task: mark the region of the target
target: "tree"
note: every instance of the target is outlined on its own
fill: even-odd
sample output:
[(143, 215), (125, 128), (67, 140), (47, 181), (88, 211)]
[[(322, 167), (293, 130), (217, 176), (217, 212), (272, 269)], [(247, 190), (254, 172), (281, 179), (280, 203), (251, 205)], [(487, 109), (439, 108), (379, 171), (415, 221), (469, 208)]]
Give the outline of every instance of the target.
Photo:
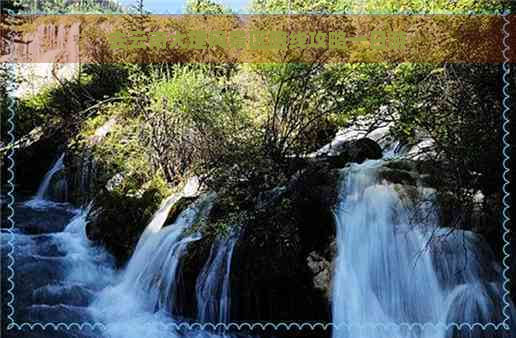
[(259, 14), (265, 14), (269, 13), (274, 14), (295, 14), (326, 13), (343, 13), (350, 9), (351, 5), (349, 1), (337, 0), (338, 1), (324, 0), (313, 1), (303, 0), (256, 0), (251, 3), (252, 12)]
[(228, 148), (234, 145), (241, 134), (244, 118), (241, 113), (240, 104), (238, 93), (232, 85), (223, 81), (219, 81), (209, 73), (207, 67), (176, 66), (172, 70), (171, 78), (160, 78), (150, 83), (141, 82), (142, 87), (134, 92), (137, 112), (143, 126), (141, 140), (149, 151), (154, 168), (161, 171), (169, 182), (179, 182), (186, 175), (191, 173), (195, 170), (208, 171), (214, 168), (217, 161), (228, 152)]
[(186, 2), (186, 6), (185, 10), (186, 14), (231, 14), (231, 10), (218, 3), (214, 1), (208, 0), (189, 0)]

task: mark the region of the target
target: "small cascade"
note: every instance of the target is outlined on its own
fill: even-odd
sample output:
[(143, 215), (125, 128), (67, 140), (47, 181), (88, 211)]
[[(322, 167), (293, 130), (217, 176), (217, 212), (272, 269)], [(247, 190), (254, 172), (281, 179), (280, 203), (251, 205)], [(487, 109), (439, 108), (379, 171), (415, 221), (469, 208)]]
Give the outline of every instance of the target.
[(38, 199), (43, 200), (47, 195), (48, 197), (48, 192), (50, 185), (52, 179), (55, 174), (64, 169), (64, 152), (52, 166), (50, 170), (48, 171), (39, 187), (34, 199)]
[(230, 323), (231, 292), (230, 278), (231, 270), (231, 264), (233, 256), (233, 251), (239, 237), (238, 231), (234, 231), (227, 238), (216, 240), (213, 245), (208, 259), (200, 273), (196, 282), (197, 318), (200, 322), (223, 323)]
[[(208, 194), (201, 197), (189, 207), (181, 212), (173, 224), (164, 227), (169, 211), (178, 200), (178, 195), (172, 195), (164, 201), (148, 225), (138, 243), (134, 253), (116, 285), (105, 289), (91, 308), (92, 314), (106, 322), (107, 330), (110, 337), (139, 337), (155, 332), (155, 337), (165, 337), (174, 336), (175, 332), (164, 332), (163, 324), (174, 320), (173, 315), (175, 308), (175, 297), (178, 293), (178, 276), (181, 259), (186, 250), (188, 244), (201, 238), (200, 234), (191, 229), (194, 224), (207, 215), (212, 206), (215, 194)], [(119, 306), (121, 301), (125, 303), (123, 307)], [(186, 189), (180, 195), (186, 194)]]
[(44, 206), (49, 203), (45, 202), (51, 202), (55, 200), (56, 195), (63, 197), (66, 192), (66, 181), (62, 180), (56, 184), (57, 193), (53, 191), (52, 183), (54, 184), (53, 180), (55, 175), (60, 172), (64, 169), (64, 152), (53, 164), (49, 171), (47, 172), (38, 188), (36, 195), (34, 195), (32, 199), (25, 203), (26, 206), (35, 208)]
[(185, 230), (191, 227), (198, 218), (199, 212), (198, 208), (193, 207), (187, 209), (179, 215), (175, 223), (148, 237), (143, 244), (138, 247), (130, 261), (124, 274), (122, 283), (132, 286), (137, 286), (138, 292), (143, 291), (142, 296), (149, 311), (159, 310), (172, 313), (174, 306), (174, 297), (176, 293), (177, 281), (176, 276), (181, 258), (188, 244), (193, 241), (200, 239), (200, 235), (196, 233), (185, 235)]
[[(384, 163), (383, 160), (370, 160), (360, 164), (352, 164), (344, 170), (339, 206), (336, 211), (337, 233), (337, 254), (333, 293), (333, 322), (347, 327), (333, 332), (333, 338), (446, 338), (459, 337), (451, 330), (437, 329), (430, 326), (410, 332), (402, 326), (391, 325), (405, 323), (427, 323), (445, 325), (453, 322), (464, 323), (501, 323), (502, 294), (500, 286), (501, 277), (500, 268), (489, 249), (475, 233), (440, 227), (438, 221), (439, 217), (432, 203), (433, 193), (431, 189), (417, 188), (418, 202), (400, 187), (380, 180), (377, 173)], [(463, 337), (484, 338), (492, 336), (477, 333)], [(498, 331), (496, 337), (513, 337), (511, 333)], [(378, 327), (369, 324), (385, 324)]]
[(180, 192), (174, 193), (162, 201), (160, 206), (154, 214), (146, 227), (137, 244), (135, 251), (135, 254), (142, 247), (148, 237), (160, 231), (164, 227), (171, 210), (181, 198), (188, 198), (197, 196), (200, 190), (200, 186), (198, 178), (194, 176), (188, 180), (183, 188)]
[(138, 252), (145, 242), (148, 237), (160, 231), (164, 226), (170, 212), (173, 207), (178, 201), (182, 195), (178, 193), (171, 195), (164, 200), (162, 202), (158, 210), (154, 214), (151, 219), (151, 220), (145, 229), (138, 242), (136, 247), (135, 252)]
[(73, 264), (71, 268), (67, 269), (67, 280), (82, 284), (90, 285), (95, 289), (99, 289), (109, 284), (114, 278), (113, 270), (114, 262), (112, 257), (102, 247), (96, 246), (87, 238), (86, 232), (87, 216), (91, 207), (91, 202), (86, 208), (78, 209), (76, 215), (65, 228), (63, 232), (54, 235), (60, 242), (60, 246), (63, 251), (67, 253), (67, 257)]
[[(14, 292), (17, 297), (15, 305), (17, 318), (23, 322), (42, 322), (69, 321), (84, 322), (92, 320), (87, 308), (99, 290), (105, 288), (114, 278), (113, 258), (101, 247), (96, 246), (87, 239), (85, 231), (88, 209), (74, 209), (70, 206), (63, 205), (55, 206), (49, 204), (43, 209), (34, 209), (19, 205), (16, 210), (19, 222), (10, 236), (4, 238), (4, 233), (0, 233), (0, 244), (2, 255), (2, 263), (6, 262), (4, 254), (5, 239), (16, 243), (16, 249), (13, 253), (16, 263), (16, 273), (14, 277)], [(24, 228), (19, 223), (57, 222), (60, 218), (67, 219), (59, 231), (52, 230), (45, 232), (46, 226), (40, 226), (41, 232), (35, 235), (24, 233)], [(53, 331), (52, 333), (42, 333), (41, 337), (62, 337)], [(69, 333), (75, 337), (86, 337), (81, 334)]]

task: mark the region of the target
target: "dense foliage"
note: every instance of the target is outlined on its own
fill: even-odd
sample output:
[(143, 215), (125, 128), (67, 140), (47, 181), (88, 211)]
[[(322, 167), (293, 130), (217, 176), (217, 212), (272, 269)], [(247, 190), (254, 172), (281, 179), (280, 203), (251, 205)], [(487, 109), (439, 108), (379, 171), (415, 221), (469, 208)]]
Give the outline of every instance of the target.
[[(61, 82), (19, 102), (17, 122), (19, 136), (41, 126), (49, 125), (62, 127), (76, 149), (90, 148), (105, 169), (105, 181), (120, 172), (126, 178), (120, 192), (133, 194), (150, 182), (165, 182), (173, 188), (192, 175), (199, 175), (211, 189), (221, 191), (232, 208), (246, 209), (263, 192), (286, 184), (299, 168), (301, 159), (331, 140), (337, 130), (350, 124), (359, 116), (382, 120), (386, 115), (394, 124), (393, 135), (408, 145), (423, 137), (430, 137), (436, 142), (429, 157), (439, 169), (439, 188), (444, 196), (452, 195), (455, 203), (464, 209), (453, 221), (463, 227), (468, 220), (465, 216), (473, 208), (475, 194), (480, 191), (485, 197), (481, 203), (499, 199), (499, 135), (501, 100), (501, 75), (499, 65), (375, 64), (296, 64), (295, 59), (289, 64), (232, 65), (224, 64), (195, 65), (191, 64), (116, 64), (84, 65), (76, 78)], [(364, 1), (359, 5), (349, 1), (291, 1), (265, 1), (257, 0), (252, 3), (252, 11), (259, 13), (311, 12), (418, 13), (439, 12), (470, 13), (502, 11), (504, 3), (497, 1), (419, 1)], [(228, 9), (211, 1), (189, 1), (185, 10), (189, 13), (228, 14)], [(105, 139), (92, 145), (91, 139), (97, 129), (112, 118), (117, 122)], [(152, 23), (143, 16), (131, 19), (132, 28), (146, 27)], [(107, 46), (93, 39), (99, 56), (107, 54)], [(486, 205), (482, 208), (499, 208), (498, 203)], [(145, 12), (142, 1), (138, 12)]]
[(344, 0), (339, 0), (335, 1), (327, 0), (312, 1), (302, 0), (285, 1), (283, 0), (255, 0), (252, 5), (253, 11), (260, 13), (349, 13), (372, 14), (455, 14), (461, 13), (465, 14), (470, 13), (499, 13), (510, 4), (510, 1), (486, 0), (461, 0), (457, 1), (437, 0), (430, 1), (420, 0), (366, 0), (362, 1)]
[(82, 14), (86, 13), (90, 14), (121, 13), (123, 10), (122, 6), (116, 1), (110, 0), (38, 0), (34, 1), (30, 0), (9, 0), (1, 3), (3, 8), (12, 8), (16, 13), (25, 14), (37, 14), (41, 13), (50, 14)]

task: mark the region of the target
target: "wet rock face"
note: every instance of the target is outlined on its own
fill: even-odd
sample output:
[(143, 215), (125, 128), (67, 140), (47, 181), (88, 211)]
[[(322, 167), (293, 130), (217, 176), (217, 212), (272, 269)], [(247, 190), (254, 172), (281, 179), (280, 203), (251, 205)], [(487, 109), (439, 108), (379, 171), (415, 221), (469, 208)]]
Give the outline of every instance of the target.
[[(197, 241), (191, 242), (186, 249), (186, 253), (181, 259), (178, 282), (177, 292), (175, 296), (175, 308), (171, 310), (178, 316), (189, 318), (196, 318), (198, 309), (195, 301), (196, 297), (196, 285), (197, 279), (200, 274), (202, 269), (209, 257), (211, 247), (214, 241), (214, 237), (206, 237)], [(233, 299), (237, 297), (236, 294)]]
[[(16, 178), (15, 181), (17, 194), (29, 196), (33, 195), (37, 190), (42, 178), (46, 173), (64, 146), (66, 139), (64, 135), (58, 131), (49, 131), (48, 134), (42, 135), (36, 140), (26, 146), (22, 146), (16, 149), (14, 157)], [(9, 177), (7, 170), (7, 160), (0, 165), (3, 177)], [(0, 156), (5, 156), (1, 152)]]
[(345, 154), (349, 160), (349, 161), (354, 162), (361, 163), (368, 159), (381, 159), (383, 154), (380, 146), (374, 141), (368, 138), (363, 138), (347, 143), (342, 154)]
[[(330, 319), (329, 295), (330, 291), (329, 282), (331, 278), (331, 243), (335, 235), (335, 225), (332, 211), (337, 201), (339, 172), (327, 163), (320, 162), (309, 166), (294, 176), (286, 187), (264, 195), (257, 202), (261, 207), (256, 209), (256, 215), (251, 225), (247, 224), (240, 240), (235, 248), (232, 271), (232, 292), (237, 299), (232, 303), (232, 320), (237, 321), (312, 321), (317, 320), (326, 321)], [(296, 336), (291, 332), (281, 334), (275, 331), (274, 336)], [(274, 197), (267, 203), (263, 203), (264, 196)], [(321, 332), (315, 335), (323, 338), (325, 333)]]
[(95, 242), (103, 244), (109, 252), (113, 254), (120, 266), (127, 262), (133, 251), (140, 236), (155, 210), (161, 201), (161, 194), (153, 189), (143, 192), (141, 196), (125, 196), (115, 192), (111, 193), (106, 190), (100, 193), (95, 200), (96, 209), (92, 210), (88, 216), (88, 223), (86, 227), (86, 232), (89, 239)]
[(352, 162), (361, 163), (369, 159), (381, 159), (383, 155), (382, 149), (378, 143), (368, 138), (363, 138), (356, 140), (336, 142), (324, 147), (314, 154), (316, 159), (330, 163), (333, 167), (340, 168), (344, 167), (348, 163)]
[[(321, 292), (327, 300), (330, 305), (332, 296), (332, 277), (334, 273), (334, 264), (336, 255), (336, 252), (330, 253), (329, 256), (325, 257), (321, 255), (316, 251), (311, 251), (306, 260), (308, 267), (313, 275), (313, 287)], [(330, 247), (336, 247), (335, 239), (330, 245)]]

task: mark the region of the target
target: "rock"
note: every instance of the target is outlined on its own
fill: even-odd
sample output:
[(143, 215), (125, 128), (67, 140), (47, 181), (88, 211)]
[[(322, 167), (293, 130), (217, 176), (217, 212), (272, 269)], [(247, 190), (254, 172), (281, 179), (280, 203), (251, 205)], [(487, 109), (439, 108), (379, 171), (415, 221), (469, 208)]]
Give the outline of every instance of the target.
[(384, 167), (395, 170), (401, 170), (411, 172), (413, 172), (417, 170), (417, 164), (418, 162), (410, 160), (404, 159), (398, 159), (396, 160), (391, 160), (385, 163)]
[(345, 150), (347, 153), (349, 160), (353, 162), (361, 163), (368, 159), (381, 159), (383, 155), (381, 147), (374, 141), (368, 138), (363, 138), (351, 142), (346, 145)]
[(118, 173), (110, 179), (106, 184), (105, 187), (108, 192), (112, 192), (123, 183), (124, 177), (121, 173)]
[(91, 313), (89, 312), (87, 307), (66, 305), (62, 304), (55, 305), (39, 304), (35, 304), (22, 309), (19, 313), (19, 318), (27, 322), (43, 322), (47, 323), (52, 322), (64, 322), (68, 321), (77, 323), (91, 320)]
[(418, 182), (418, 176), (416, 173), (404, 170), (398, 169), (392, 169), (388, 167), (384, 166), (378, 170), (378, 175), (380, 179), (396, 184), (416, 186)]
[(176, 316), (180, 316), (188, 318), (196, 318), (197, 314), (197, 306), (196, 302), (191, 300), (196, 299), (196, 283), (201, 271), (209, 257), (214, 238), (210, 236), (205, 236), (199, 240), (189, 243), (185, 253), (181, 259), (178, 280), (178, 286), (176, 290), (174, 309), (171, 310)]
[(94, 292), (85, 287), (80, 285), (74, 285), (58, 284), (56, 285), (49, 285), (43, 286), (33, 291), (32, 298), (32, 302), (36, 304), (40, 304), (55, 305), (64, 304), (78, 306), (88, 306), (94, 298)]
[(113, 116), (100, 127), (96, 129), (94, 135), (90, 136), (88, 139), (88, 141), (91, 145), (101, 143), (104, 138), (110, 133), (118, 121), (118, 120), (117, 116)]
[(14, 220), (16, 227), (22, 230), (23, 232), (31, 234), (58, 233), (62, 231), (70, 221), (73, 216), (74, 215), (65, 209), (55, 209), (51, 216), (48, 213), (45, 209), (24, 208), (14, 213)]
[(344, 167), (347, 163), (352, 162), (361, 163), (369, 159), (381, 159), (383, 155), (381, 147), (374, 141), (368, 138), (361, 138), (361, 139), (336, 143), (331, 145), (331, 147), (326, 147), (316, 153), (314, 157), (319, 160), (327, 161), (335, 167), (340, 168)]
[(104, 189), (95, 200), (95, 208), (89, 213), (86, 231), (88, 238), (105, 246), (108, 251), (113, 254), (119, 266), (124, 265), (131, 255), (140, 236), (164, 197), (158, 189), (149, 189), (144, 191), (140, 197), (124, 195), (116, 191), (110, 192)]
[(333, 264), (316, 252), (316, 251), (312, 251), (308, 256), (306, 260), (309, 268), (313, 274), (313, 285), (316, 289), (321, 291), (330, 303), (332, 290), (331, 287), (331, 278), (333, 275)]
[(180, 197), (178, 201), (173, 205), (168, 214), (168, 216), (165, 222), (165, 226), (173, 224), (181, 212), (191, 205), (197, 198), (197, 196), (182, 196), (184, 197)]
[(380, 178), (392, 183), (397, 184), (414, 186), (433, 187), (437, 186), (437, 180), (435, 176), (438, 174), (435, 167), (426, 161), (401, 159), (387, 161), (379, 170), (378, 174)]
[[(333, 212), (338, 196), (339, 170), (335, 169), (327, 162), (316, 162), (310, 164), (291, 179), (287, 185), (262, 194), (256, 203), (262, 207), (255, 209), (255, 215), (244, 228), (242, 235), (235, 248), (232, 270), (232, 292), (240, 297), (232, 305), (232, 321), (248, 321), (258, 319), (264, 321), (330, 321), (329, 286), (331, 259), (325, 256), (333, 251), (329, 248), (335, 236), (335, 222)], [(266, 202), (266, 196), (270, 196), (271, 200)]]
[[(39, 128), (27, 136), (22, 138), (14, 145), (15, 151), (14, 159), (16, 178), (16, 193), (19, 197), (21, 195), (32, 196), (36, 191), (41, 181), (48, 170), (55, 160), (57, 155), (62, 151), (63, 146), (66, 142), (66, 138), (62, 130), (51, 125), (48, 129)], [(1, 173), (3, 177), (9, 177), (7, 169), (7, 165), (10, 161), (0, 161)], [(0, 150), (1, 156), (7, 153), (7, 148)]]

